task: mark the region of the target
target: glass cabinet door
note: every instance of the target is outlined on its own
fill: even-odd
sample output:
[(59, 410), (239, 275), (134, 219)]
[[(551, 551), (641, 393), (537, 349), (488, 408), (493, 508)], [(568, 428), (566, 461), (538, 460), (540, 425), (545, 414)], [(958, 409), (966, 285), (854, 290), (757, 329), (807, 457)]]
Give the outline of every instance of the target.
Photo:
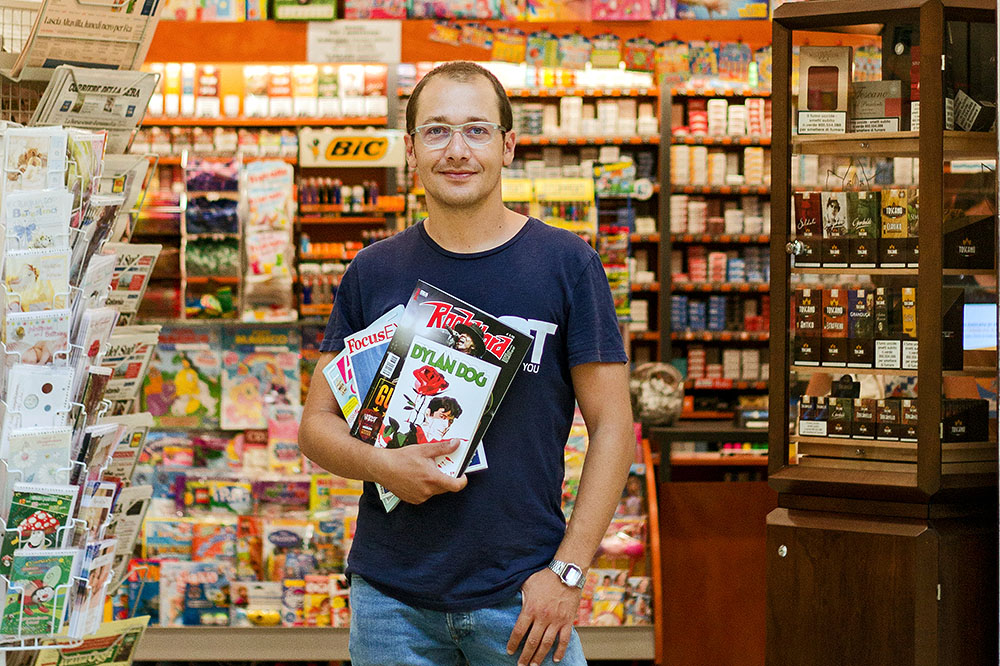
[(953, 8), (931, 1), (900, 9), (900, 4), (847, 13), (836, 12), (837, 2), (787, 4), (775, 11), (775, 82), (780, 80), (779, 68), (789, 68), (791, 85), (775, 88), (772, 189), (775, 220), (786, 219), (772, 234), (772, 297), (786, 307), (772, 308), (772, 372), (788, 379), (784, 391), (772, 391), (770, 479), (779, 491), (918, 501), (995, 484), (997, 465), (997, 302), (995, 6)]

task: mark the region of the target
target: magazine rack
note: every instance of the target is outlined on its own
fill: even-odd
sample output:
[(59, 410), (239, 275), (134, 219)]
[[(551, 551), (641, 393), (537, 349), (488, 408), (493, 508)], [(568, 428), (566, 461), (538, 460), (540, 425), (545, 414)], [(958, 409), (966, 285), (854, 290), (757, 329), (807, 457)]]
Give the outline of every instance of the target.
[[(7, 52), (0, 54), (0, 75), (14, 81), (28, 80), (35, 81), (48, 81), (54, 72), (52, 67), (24, 66), (31, 59), (39, 45), (37, 31), (41, 18), (51, 11), (72, 11), (88, 18), (122, 16), (122, 9), (128, 5), (128, 0), (110, 0), (103, 2), (92, 0), (45, 0), (41, 3), (12, 0), (4, 0), (0, 6), (0, 29)], [(97, 42), (106, 43), (107, 47), (124, 46), (132, 53), (127, 61), (117, 63), (117, 69), (131, 69), (143, 63), (146, 47), (150, 41), (157, 22), (158, 16), (146, 16), (139, 34), (133, 39), (102, 36), (75, 36), (71, 33), (57, 37), (60, 42), (80, 41), (81, 53), (87, 50), (86, 43)]]

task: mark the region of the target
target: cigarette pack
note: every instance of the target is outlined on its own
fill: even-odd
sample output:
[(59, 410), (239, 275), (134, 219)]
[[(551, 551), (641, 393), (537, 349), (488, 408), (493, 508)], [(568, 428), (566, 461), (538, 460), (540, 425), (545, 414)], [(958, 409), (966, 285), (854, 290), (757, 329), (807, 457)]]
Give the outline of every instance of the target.
[(851, 438), (853, 402), (852, 398), (831, 398), (829, 402), (828, 435), (832, 437)]
[(839, 367), (845, 366), (847, 361), (848, 331), (847, 320), (847, 291), (838, 289), (830, 289), (823, 292), (822, 303), (823, 310), (822, 315), (823, 326), (822, 335), (821, 358), (823, 365)]
[(894, 399), (886, 399), (877, 401), (877, 434), (875, 438), (885, 440), (899, 440), (900, 413), (900, 404), (898, 400)]
[(852, 437), (860, 439), (874, 439), (876, 431), (876, 399), (856, 398), (854, 401), (852, 415)]

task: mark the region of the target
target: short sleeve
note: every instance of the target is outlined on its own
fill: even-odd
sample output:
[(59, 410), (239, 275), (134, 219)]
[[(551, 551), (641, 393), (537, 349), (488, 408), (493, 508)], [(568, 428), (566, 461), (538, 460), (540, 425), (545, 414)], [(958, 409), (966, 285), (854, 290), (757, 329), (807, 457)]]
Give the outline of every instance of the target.
[(344, 338), (363, 328), (363, 305), (361, 299), (357, 266), (353, 261), (345, 273), (337, 290), (331, 314), (326, 327), (320, 347), (320, 352), (338, 352), (344, 348)]
[(608, 280), (598, 255), (594, 254), (572, 289), (567, 336), (568, 362), (570, 367), (590, 362), (623, 363), (629, 361), (624, 348)]

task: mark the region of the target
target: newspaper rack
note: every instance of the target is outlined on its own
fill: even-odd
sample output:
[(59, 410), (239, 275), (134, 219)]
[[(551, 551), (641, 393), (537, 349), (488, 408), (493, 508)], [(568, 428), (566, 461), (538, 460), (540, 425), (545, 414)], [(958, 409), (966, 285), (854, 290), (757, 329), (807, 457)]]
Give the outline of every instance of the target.
[(132, 54), (126, 62), (117, 62), (117, 68), (111, 63), (99, 63), (102, 67), (110, 69), (132, 69), (142, 64), (158, 20), (155, 8), (152, 16), (144, 16), (144, 21), (137, 37), (133, 39), (93, 35), (74, 35), (71, 28), (57, 38), (53, 36), (38, 36), (38, 24), (50, 11), (75, 9), (82, 16), (88, 18), (103, 17), (123, 17), (125, 13), (120, 11), (129, 4), (129, 0), (44, 0), (40, 3), (22, 0), (4, 0), (0, 5), (0, 30), (4, 46), (9, 51), (0, 54), (0, 75), (14, 81), (28, 80), (35, 81), (46, 81), (51, 78), (54, 67), (65, 62), (54, 60), (49, 67), (27, 66), (38, 50), (40, 40), (57, 39), (63, 43), (76, 41), (81, 43), (81, 60), (88, 49), (83, 44), (95, 42), (106, 43), (109, 51), (116, 45), (130, 47), (125, 51)]

